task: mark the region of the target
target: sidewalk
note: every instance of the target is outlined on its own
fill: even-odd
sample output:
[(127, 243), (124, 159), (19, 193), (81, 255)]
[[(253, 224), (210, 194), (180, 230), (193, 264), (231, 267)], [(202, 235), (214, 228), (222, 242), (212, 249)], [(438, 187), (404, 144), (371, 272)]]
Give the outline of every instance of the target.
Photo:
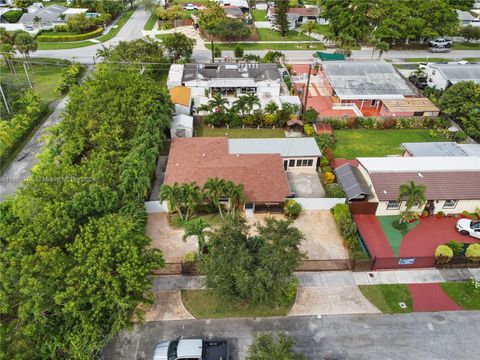
[[(455, 281), (463, 281), (473, 278), (480, 282), (480, 269), (448, 269), (443, 270), (431, 269), (419, 269), (415, 270), (382, 271), (366, 272), (335, 271), (327, 272), (310, 272), (294, 273), (299, 281), (301, 287), (328, 287), (368, 285), (387, 284), (410, 284), (437, 283)], [(204, 289), (203, 280), (204, 276), (178, 276), (163, 275), (154, 277), (152, 288), (153, 291), (171, 291)]]

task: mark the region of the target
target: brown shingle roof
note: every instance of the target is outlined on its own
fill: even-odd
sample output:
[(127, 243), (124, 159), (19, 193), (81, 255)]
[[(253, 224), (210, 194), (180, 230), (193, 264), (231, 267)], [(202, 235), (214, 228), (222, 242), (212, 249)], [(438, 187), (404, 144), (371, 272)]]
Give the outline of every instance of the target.
[(247, 201), (260, 203), (267, 202), (283, 202), (287, 196), (291, 193), (283, 166), (283, 161), (280, 154), (265, 154), (229, 155), (228, 150), (228, 138), (210, 138), (173, 138), (167, 165), (164, 183), (170, 185), (176, 182), (181, 183), (194, 181), (201, 186), (210, 178), (216, 177), (232, 181), (237, 184), (243, 184)]
[(418, 172), (386, 172), (370, 173), (370, 177), (374, 186), (377, 195), (380, 201), (397, 200), (400, 185), (413, 181), (417, 184), (421, 184), (426, 186), (426, 196), (428, 200), (473, 200), (480, 199), (480, 171), (463, 171), (456, 172), (434, 171), (430, 172), (422, 171), (420, 176)]

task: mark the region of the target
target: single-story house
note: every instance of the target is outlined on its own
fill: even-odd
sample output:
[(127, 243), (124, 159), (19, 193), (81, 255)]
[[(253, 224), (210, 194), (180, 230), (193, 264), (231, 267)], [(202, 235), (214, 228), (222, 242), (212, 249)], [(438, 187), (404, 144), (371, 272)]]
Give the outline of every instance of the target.
[(178, 114), (173, 116), (170, 132), (171, 134), (171, 140), (178, 137), (189, 138), (193, 136), (193, 117), (188, 115), (182, 114)]
[(418, 142), (414, 143), (403, 143), (401, 144), (404, 149), (403, 156), (407, 157), (411, 156), (418, 157), (437, 157), (444, 156), (448, 157), (459, 156), (463, 157), (466, 156), (480, 156), (480, 144), (460, 144), (453, 142)]
[(480, 156), (441, 156), (439, 157), (396, 157), (358, 158), (359, 165), (358, 169), (366, 185), (362, 188), (368, 194), (364, 200), (377, 205), (375, 213), (377, 216), (398, 215), (406, 208), (404, 199), (398, 200), (400, 186), (411, 181), (417, 184), (426, 186), (426, 193), (427, 203), (419, 207), (415, 207), (411, 210), (418, 212), (428, 209), (433, 213), (441, 211), (445, 213), (460, 213), (464, 211), (474, 212), (480, 205)]
[(356, 114), (360, 114), (364, 116), (437, 116), (440, 110), (428, 99), (418, 97), (416, 90), (404, 79), (390, 63), (379, 61), (352, 62), (338, 61), (329, 61), (320, 63), (320, 69), (317, 79), (319, 86), (328, 94), (332, 108), (350, 109)]
[(428, 82), (428, 86), (438, 88), (436, 89), (444, 90), (450, 86), (463, 81), (472, 81), (480, 85), (480, 64), (446, 64), (428, 63), (424, 72), (427, 74)]
[[(322, 24), (326, 22), (319, 17), (320, 12), (318, 7), (304, 7), (302, 8), (289, 8), (287, 15), (290, 30), (294, 29), (309, 21), (313, 21), (317, 23)], [(267, 19), (272, 22), (275, 16), (275, 6), (268, 9), (267, 15)]]
[(37, 2), (27, 7), (27, 13), (33, 13), (45, 7), (44, 6), (42, 3)]
[(285, 199), (293, 195), (288, 182), (287, 172), (314, 172), (321, 154), (313, 138), (243, 139), (228, 139), (224, 137), (196, 137), (192, 138), (173, 138), (166, 170), (164, 184), (191, 182), (195, 181), (201, 187), (209, 178), (216, 177), (232, 181), (237, 184), (243, 184), (246, 198), (244, 207), (250, 211), (271, 211), (282, 212)]
[[(61, 5), (51, 5), (51, 6), (39, 8), (36, 11), (23, 14), (19, 21), (27, 30), (34, 28), (39, 28), (45, 30), (49, 30), (53, 28), (58, 25), (65, 25), (67, 21), (68, 17), (78, 14), (85, 13), (89, 10), (85, 8), (81, 9), (79, 8), (71, 9)], [(41, 20), (38, 23), (33, 20), (37, 18)]]
[(244, 12), (243, 11), (239, 6), (229, 5), (228, 6), (224, 6), (224, 9), (227, 17), (233, 19), (240, 20), (244, 20), (245, 16)]
[(230, 6), (236, 6), (246, 10), (250, 7), (249, 6), (247, 0), (214, 0), (225, 7)]
[(475, 25), (475, 22), (479, 20), (475, 17), (469, 12), (468, 11), (456, 10), (460, 24), (460, 26), (465, 27), (463, 26)]
[(174, 114), (181, 114), (190, 115), (191, 113), (192, 102), (191, 93), (191, 88), (184, 86), (176, 86), (169, 89), (170, 98), (175, 107)]

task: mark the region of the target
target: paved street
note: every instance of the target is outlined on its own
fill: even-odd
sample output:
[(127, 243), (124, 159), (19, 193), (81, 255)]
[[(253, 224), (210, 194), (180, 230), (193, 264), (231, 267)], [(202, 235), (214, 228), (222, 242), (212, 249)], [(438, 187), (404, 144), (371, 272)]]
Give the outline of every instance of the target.
[(370, 315), (334, 315), (319, 317), (295, 317), (251, 319), (191, 320), (146, 323), (142, 326), (137, 326), (130, 332), (124, 331), (112, 341), (107, 344), (104, 350), (104, 360), (130, 360), (151, 359), (155, 344), (163, 340), (173, 339), (179, 336), (192, 337), (225, 338), (232, 344), (232, 360), (244, 359), (253, 335), (258, 332), (267, 331), (286, 331), (296, 339), (296, 348), (307, 355), (309, 360), (330, 359), (407, 359), (438, 360), (444, 359), (467, 360), (478, 359), (478, 335), (480, 328), (480, 312), (444, 312), (442, 313), (418, 313), (395, 315), (374, 314)]

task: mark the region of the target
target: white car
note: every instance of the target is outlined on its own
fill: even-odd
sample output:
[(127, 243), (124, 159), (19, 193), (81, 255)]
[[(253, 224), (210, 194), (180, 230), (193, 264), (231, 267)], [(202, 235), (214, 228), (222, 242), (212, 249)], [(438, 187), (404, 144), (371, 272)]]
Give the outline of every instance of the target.
[(467, 219), (460, 219), (459, 221), (458, 219), (456, 226), (456, 230), (462, 235), (467, 235), (480, 239), (480, 221), (476, 221)]
[(183, 7), (183, 9), (189, 11), (193, 11), (198, 10), (198, 7), (190, 3), (189, 4), (185, 4)]

